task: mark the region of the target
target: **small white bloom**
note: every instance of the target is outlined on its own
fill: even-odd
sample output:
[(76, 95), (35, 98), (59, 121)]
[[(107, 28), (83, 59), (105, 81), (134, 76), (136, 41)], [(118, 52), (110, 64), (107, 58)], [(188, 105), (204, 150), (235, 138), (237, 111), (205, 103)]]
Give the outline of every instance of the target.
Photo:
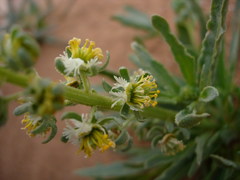
[(81, 136), (82, 136), (86, 135), (92, 131), (93, 124), (92, 126), (92, 124), (88, 122), (88, 118), (87, 115), (82, 115), (82, 122), (72, 119), (66, 121), (66, 128), (64, 128), (63, 136), (65, 136), (72, 144), (79, 145), (80, 143)]
[(89, 61), (88, 61), (86, 66), (87, 68), (91, 68), (92, 66), (96, 66), (102, 64), (102, 62), (98, 61), (98, 57), (96, 57), (94, 58)]
[(72, 72), (74, 77), (75, 77), (80, 74), (80, 68), (84, 63), (84, 61), (79, 58), (70, 58), (72, 57), (68, 58), (68, 57), (66, 53), (67, 52), (63, 52), (63, 55), (60, 55), (60, 59), (61, 58), (63, 63), (65, 67), (64, 73), (65, 72), (67, 76), (71, 74)]
[(113, 89), (116, 89), (120, 87), (124, 88), (124, 89), (128, 86), (129, 82), (127, 82), (124, 78), (120, 77), (118, 77), (114, 76), (114, 78), (117, 82), (118, 83), (114, 83), (114, 85)]

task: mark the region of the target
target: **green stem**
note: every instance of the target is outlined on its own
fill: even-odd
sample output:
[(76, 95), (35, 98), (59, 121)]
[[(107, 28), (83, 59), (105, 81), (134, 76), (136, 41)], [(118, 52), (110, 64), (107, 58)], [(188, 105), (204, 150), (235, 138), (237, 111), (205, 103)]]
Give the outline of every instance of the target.
[(84, 89), (86, 93), (89, 93), (91, 89), (90, 88), (90, 84), (87, 76), (85, 72), (84, 71), (80, 71), (80, 75), (83, 85)]
[[(64, 95), (65, 99), (67, 99), (75, 103), (76, 103), (89, 106), (95, 106), (99, 108), (116, 111), (120, 111), (120, 110), (122, 106), (120, 103), (116, 104), (113, 108), (111, 107), (114, 101), (111, 97), (101, 95), (96, 93), (88, 92), (68, 86), (64, 86)], [(8, 82), (22, 87), (26, 87), (30, 84), (31, 80), (27, 75), (20, 74), (4, 68), (0, 66), (0, 77), (2, 77)], [(165, 120), (173, 120), (175, 116), (176, 112), (174, 111), (158, 107), (148, 107), (150, 108), (145, 108), (143, 112), (142, 113), (143, 116), (157, 118)]]
[(18, 92), (13, 94), (12, 94), (5, 97), (4, 99), (9, 102), (13, 101), (19, 98), (22, 94), (22, 92)]

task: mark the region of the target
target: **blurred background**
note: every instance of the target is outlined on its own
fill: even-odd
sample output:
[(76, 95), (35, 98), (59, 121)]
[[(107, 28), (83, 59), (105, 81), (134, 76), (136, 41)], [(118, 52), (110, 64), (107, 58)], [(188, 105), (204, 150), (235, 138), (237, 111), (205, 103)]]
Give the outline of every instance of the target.
[[(101, 47), (104, 52), (108, 50), (111, 55), (111, 60), (108, 69), (117, 70), (121, 66), (128, 66), (131, 70), (135, 68), (133, 64), (128, 61), (128, 56), (131, 51), (130, 45), (136, 33), (141, 34), (143, 32), (124, 27), (119, 23), (110, 18), (116, 14), (123, 13), (123, 7), (126, 5), (131, 5), (137, 9), (149, 15), (157, 14), (164, 17), (170, 24), (174, 32), (173, 24), (174, 20), (174, 12), (171, 7), (171, 1), (159, 0), (150, 0), (146, 1), (132, 0), (103, 0), (99, 1), (91, 0), (53, 0), (49, 5), (49, 1), (44, 0), (37, 3), (43, 11), (49, 10), (45, 19), (48, 27), (46, 34), (49, 39), (46, 40), (41, 43), (41, 55), (36, 65), (36, 69), (41, 77), (48, 77), (57, 83), (64, 78), (54, 70), (54, 59), (61, 54), (67, 45), (68, 40), (74, 37), (85, 39), (87, 38), (96, 42), (97, 47)], [(0, 180), (22, 179), (26, 180), (31, 179), (38, 180), (42, 179), (73, 180), (79, 179), (84, 180), (88, 178), (76, 176), (73, 172), (77, 169), (103, 163), (107, 163), (126, 158), (118, 153), (109, 151), (102, 153), (96, 153), (90, 158), (85, 159), (83, 154), (76, 154), (77, 148), (70, 144), (65, 144), (60, 141), (60, 137), (64, 126), (63, 122), (58, 121), (59, 130), (56, 138), (47, 144), (41, 144), (42, 138), (29, 138), (22, 129), (21, 121), (23, 117), (16, 117), (11, 113), (17, 104), (12, 103), (9, 109), (9, 119), (5, 126), (0, 127)], [(167, 46), (161, 38), (156, 38), (153, 40), (147, 40), (145, 45), (155, 58), (163, 63), (167, 69), (171, 69), (175, 74), (178, 74), (178, 70)], [(7, 23), (7, 17), (5, 16), (9, 11), (8, 0), (0, 0), (1, 6), (0, 5), (1, 26)], [(0, 90), (7, 95), (20, 89), (10, 85), (4, 85)], [(87, 112), (89, 108), (82, 106), (75, 106), (74, 110), (78, 112)], [(201, 2), (203, 7), (208, 10), (210, 2), (206, 0)], [(21, 0), (12, 0), (14, 8), (18, 8)], [(101, 82), (99, 78), (95, 78), (91, 80), (96, 84)], [(30, 14), (25, 21), (29, 22), (33, 21)], [(58, 119), (62, 113), (58, 113), (57, 115)]]

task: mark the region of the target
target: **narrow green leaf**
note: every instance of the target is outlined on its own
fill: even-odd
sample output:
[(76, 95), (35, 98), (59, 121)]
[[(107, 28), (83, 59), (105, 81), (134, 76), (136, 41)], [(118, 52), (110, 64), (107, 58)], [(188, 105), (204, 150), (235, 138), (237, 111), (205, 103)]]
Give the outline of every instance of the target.
[(190, 147), (184, 151), (182, 155), (175, 159), (175, 162), (170, 165), (167, 169), (156, 178), (153, 180), (169, 180), (182, 179), (186, 174), (189, 169), (189, 163), (192, 159), (193, 155), (193, 147)]
[(122, 107), (120, 111), (120, 115), (124, 118), (126, 118), (128, 116), (130, 109), (130, 107), (125, 103)]
[(74, 112), (66, 112), (61, 116), (61, 120), (70, 119), (74, 119), (79, 121), (82, 122), (82, 116)]
[(210, 135), (207, 133), (206, 133), (202, 134), (202, 135), (195, 138), (196, 146), (195, 153), (196, 151), (196, 161), (198, 165), (201, 165), (202, 159), (203, 161), (203, 156), (205, 148), (206, 143)]
[(199, 84), (201, 89), (206, 86), (212, 84), (213, 77), (215, 70), (215, 69), (217, 62), (217, 58), (220, 52), (219, 50), (220, 48), (220, 43), (222, 39), (223, 35), (225, 31), (225, 18), (227, 9), (228, 1), (229, 0), (212, 0), (211, 11), (210, 19), (209, 20), (207, 24), (207, 32), (205, 37), (202, 43), (202, 46), (200, 54), (198, 60), (198, 72), (200, 76)]
[(144, 13), (130, 6), (127, 6), (125, 7), (126, 15), (115, 15), (114, 14), (113, 19), (118, 21), (127, 26), (129, 26), (135, 28), (144, 30), (150, 32), (156, 32), (152, 26), (151, 24), (150, 17)]
[(196, 74), (195, 59), (188, 53), (186, 49), (177, 39), (171, 32), (168, 24), (166, 21), (166, 20), (159, 16), (156, 15), (152, 17), (152, 23), (155, 28), (161, 33), (169, 45), (175, 58), (176, 62), (177, 62), (184, 77), (187, 82), (191, 85), (195, 85), (196, 81)]
[(106, 92), (110, 92), (112, 88), (113, 87), (104, 80), (102, 80), (102, 84), (103, 88)]
[(67, 143), (68, 142), (68, 138), (66, 136), (62, 136), (61, 139), (62, 142)]
[(84, 176), (99, 178), (105, 178), (105, 179), (110, 177), (114, 178), (115, 177), (120, 177), (133, 175), (138, 173), (142, 171), (143, 168), (139, 168), (128, 166), (123, 162), (118, 162), (108, 165), (98, 165), (93, 167), (81, 169), (75, 172), (77, 175)]
[(178, 126), (186, 128), (190, 128), (199, 124), (202, 119), (207, 117), (210, 115), (207, 113), (197, 114), (195, 110), (192, 111), (186, 108), (187, 109), (184, 109), (177, 113), (175, 117), (175, 122)]
[(158, 145), (158, 142), (162, 139), (163, 135), (161, 134), (156, 136), (152, 139), (151, 143), (151, 147), (154, 148)]
[(116, 145), (121, 145), (127, 142), (129, 138), (128, 132), (126, 130), (122, 130), (122, 132), (121, 133), (115, 141)]
[(65, 71), (65, 67), (61, 59), (62, 58), (56, 58), (55, 61), (55, 67), (58, 72), (64, 75), (67, 74), (63, 71)]
[(166, 156), (162, 154), (158, 153), (159, 154), (154, 155), (150, 158), (145, 161), (144, 166), (146, 168), (151, 168), (157, 166), (163, 166), (169, 164), (174, 161), (174, 157), (172, 156)]
[(224, 165), (228, 167), (235, 168), (236, 169), (240, 169), (240, 166), (236, 164), (236, 163), (231, 160), (225, 158), (218, 155), (213, 154), (209, 156), (212, 156), (210, 157), (218, 161)]
[(17, 116), (21, 115), (27, 112), (29, 112), (30, 108), (32, 104), (31, 102), (27, 102), (27, 103), (22, 104), (14, 109), (13, 114)]
[(99, 68), (98, 73), (105, 70), (109, 63), (110, 59), (110, 54), (107, 50), (106, 55), (106, 62)]
[(119, 70), (119, 72), (121, 76), (122, 77), (129, 82), (130, 82), (130, 77), (129, 76), (128, 69), (124, 67), (120, 67)]
[(219, 96), (219, 92), (218, 91), (215, 87), (211, 86), (208, 86), (204, 88), (203, 89), (200, 94), (199, 101), (201, 101), (207, 103), (213, 100), (217, 97)]
[(148, 139), (156, 136), (157, 135), (161, 134), (163, 137), (163, 130), (161, 126), (153, 126), (153, 128), (152, 126), (150, 130), (148, 130), (148, 131), (146, 135), (146, 136)]
[(132, 44), (132, 49), (133, 49), (136, 55), (137, 56), (130, 56), (130, 59), (137, 65), (144, 70), (146, 70), (150, 72), (155, 78), (158, 84), (160, 88), (161, 86), (165, 89), (170, 91), (176, 93), (179, 91), (179, 86), (173, 77), (169, 73), (162, 64), (153, 59), (151, 56), (144, 47), (139, 44), (135, 43)]
[(195, 158), (192, 162), (187, 175), (188, 175), (189, 179), (190, 178), (195, 174), (199, 167), (199, 166), (196, 161), (196, 160)]
[(115, 76), (121, 76), (119, 74), (113, 71), (109, 70), (105, 70), (107, 69), (104, 70), (98, 73), (100, 73), (100, 74), (105, 76), (113, 80), (115, 80), (114, 77)]
[(125, 146), (120, 148), (120, 149), (122, 152), (126, 152), (126, 151), (130, 150), (133, 144), (133, 139), (130, 137), (129, 137), (126, 145)]
[(55, 121), (50, 123), (51, 131), (51, 132), (48, 138), (41, 143), (44, 144), (45, 144), (49, 142), (54, 138), (57, 133), (57, 127)]

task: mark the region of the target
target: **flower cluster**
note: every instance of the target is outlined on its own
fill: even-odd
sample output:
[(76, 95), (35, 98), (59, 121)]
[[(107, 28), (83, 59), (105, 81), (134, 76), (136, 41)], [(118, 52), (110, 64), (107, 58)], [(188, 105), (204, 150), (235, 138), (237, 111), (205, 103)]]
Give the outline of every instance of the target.
[[(36, 134), (33, 133), (36, 129), (40, 127), (43, 122), (43, 121), (42, 117), (34, 115), (29, 115), (29, 113), (25, 113), (24, 118), (22, 121), (22, 124), (25, 125), (22, 129), (27, 131), (26, 132), (29, 136), (34, 137)], [(41, 132), (42, 137), (43, 136), (44, 136), (50, 131), (50, 127), (47, 128), (43, 130), (45, 131)]]
[(182, 151), (185, 147), (182, 141), (179, 141), (179, 140), (175, 138), (173, 134), (167, 134), (161, 139), (163, 140), (159, 141), (160, 149), (161, 152), (166, 155), (174, 155), (178, 152)]
[(116, 97), (116, 101), (114, 102), (112, 106), (114, 106), (119, 102), (126, 103), (133, 110), (137, 111), (141, 110), (145, 107), (153, 106), (153, 107), (157, 105), (156, 99), (158, 95), (161, 91), (157, 90), (157, 85), (153, 76), (146, 72), (142, 70), (137, 71), (139, 72), (135, 72), (134, 76), (131, 77), (129, 81), (121, 77), (115, 77), (116, 82), (117, 81), (114, 85), (110, 93)]
[(95, 48), (95, 43), (94, 41), (90, 41), (86, 38), (84, 45), (80, 47), (81, 41), (81, 39), (75, 38), (74, 38), (69, 41), (69, 45), (66, 49), (66, 51), (62, 53), (64, 54), (56, 58), (56, 65), (57, 69), (61, 72), (63, 70), (59, 70), (58, 65), (59, 62), (63, 63), (64, 69), (62, 73), (66, 75), (67, 76), (71, 76), (76, 77), (80, 75), (80, 71), (84, 71), (86, 72), (90, 71), (90, 69), (95, 67), (100, 64), (102, 63), (98, 61), (104, 58), (103, 57), (102, 50), (99, 48)]
[(86, 158), (91, 156), (93, 151), (97, 148), (102, 152), (106, 150), (111, 147), (115, 149), (115, 144), (109, 137), (107, 132), (105, 128), (99, 124), (91, 122), (91, 118), (88, 117), (88, 115), (82, 115), (82, 120), (80, 121), (73, 119), (67, 120), (66, 124), (66, 128), (64, 130), (63, 135), (67, 140), (73, 144), (78, 146), (79, 148), (79, 152), (82, 151), (86, 154)]

